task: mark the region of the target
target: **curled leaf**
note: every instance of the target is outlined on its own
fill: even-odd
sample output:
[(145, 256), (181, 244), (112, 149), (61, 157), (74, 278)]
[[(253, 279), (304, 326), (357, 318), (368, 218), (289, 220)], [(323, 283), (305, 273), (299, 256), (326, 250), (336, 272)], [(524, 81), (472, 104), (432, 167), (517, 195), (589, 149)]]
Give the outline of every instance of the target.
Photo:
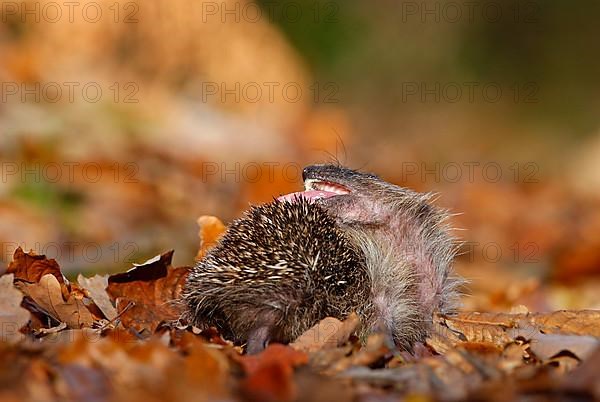
[(46, 274), (40, 279), (39, 283), (23, 284), (22, 288), (23, 292), (33, 300), (35, 304), (57, 321), (65, 323), (70, 328), (78, 329), (84, 327), (91, 327), (94, 321), (93, 316), (82, 300), (70, 295), (66, 300), (63, 296), (61, 289), (61, 285), (55, 276), (51, 274)]

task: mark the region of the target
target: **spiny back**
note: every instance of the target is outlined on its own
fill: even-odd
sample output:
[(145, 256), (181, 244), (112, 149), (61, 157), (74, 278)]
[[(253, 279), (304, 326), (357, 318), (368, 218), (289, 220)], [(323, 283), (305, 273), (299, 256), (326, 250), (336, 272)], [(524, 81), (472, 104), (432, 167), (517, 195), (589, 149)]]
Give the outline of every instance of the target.
[(343, 318), (354, 309), (365, 307), (368, 296), (368, 279), (365, 262), (344, 233), (337, 227), (333, 218), (319, 205), (300, 199), (293, 203), (275, 201), (271, 203), (251, 208), (242, 218), (232, 223), (217, 246), (195, 267), (189, 276), (184, 297), (191, 315), (190, 320), (199, 326), (218, 325), (237, 340), (246, 340), (255, 325), (275, 326), (269, 338), (273, 341), (290, 341), (320, 320), (328, 316)]

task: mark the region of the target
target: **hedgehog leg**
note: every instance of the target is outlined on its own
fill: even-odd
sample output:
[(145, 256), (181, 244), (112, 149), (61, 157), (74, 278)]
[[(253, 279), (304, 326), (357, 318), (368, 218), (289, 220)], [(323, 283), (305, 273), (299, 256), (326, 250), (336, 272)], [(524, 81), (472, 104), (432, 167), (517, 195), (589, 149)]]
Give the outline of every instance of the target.
[(253, 328), (248, 335), (246, 350), (247, 354), (255, 354), (260, 352), (264, 350), (268, 343), (270, 339), (271, 327), (267, 325), (264, 325)]

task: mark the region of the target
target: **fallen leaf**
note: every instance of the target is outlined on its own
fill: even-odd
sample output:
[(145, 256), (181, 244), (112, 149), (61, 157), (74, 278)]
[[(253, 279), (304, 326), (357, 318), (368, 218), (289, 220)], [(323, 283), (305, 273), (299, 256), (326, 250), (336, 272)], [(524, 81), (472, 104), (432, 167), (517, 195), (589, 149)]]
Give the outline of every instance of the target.
[(89, 293), (90, 298), (102, 312), (108, 320), (112, 320), (117, 317), (117, 312), (111, 302), (106, 290), (108, 286), (108, 276), (96, 275), (88, 279), (79, 273), (77, 280), (78, 284)]
[(7, 273), (13, 273), (15, 279), (37, 284), (44, 275), (50, 274), (54, 276), (60, 284), (65, 284), (65, 279), (60, 270), (58, 263), (53, 259), (48, 259), (43, 255), (37, 255), (33, 253), (25, 253), (19, 246), (13, 256), (13, 260), (8, 266)]
[(43, 310), (57, 321), (66, 323), (69, 328), (78, 329), (84, 327), (89, 327), (93, 324), (94, 320), (92, 315), (81, 300), (71, 296), (64, 300), (62, 292), (61, 285), (55, 276), (51, 274), (46, 274), (40, 279), (39, 283), (24, 283), (21, 287), (22, 291), (34, 301)]
[(196, 259), (199, 260), (216, 244), (226, 229), (225, 225), (216, 216), (203, 215), (198, 218), (197, 222), (200, 228), (199, 230), (200, 246)]
[(110, 381), (107, 373), (96, 367), (89, 367), (85, 365), (77, 364), (65, 364), (55, 369), (57, 375), (60, 380), (57, 385), (57, 389), (59, 394), (63, 400), (84, 400), (94, 402), (106, 401), (110, 399), (111, 389)]
[[(353, 366), (369, 366), (375, 362), (380, 360), (389, 354), (390, 350), (385, 343), (385, 336), (380, 333), (373, 333), (368, 336), (366, 344), (354, 353), (339, 359), (328, 367), (326, 371), (329, 374), (333, 374), (342, 372)], [(327, 352), (326, 349), (318, 352), (317, 356), (322, 360), (322, 354)]]
[(594, 337), (579, 335), (570, 335), (548, 334), (540, 333), (532, 336), (530, 343), (531, 351), (539, 358), (543, 361), (548, 361), (557, 356), (562, 352), (569, 352), (581, 360), (585, 359), (591, 355), (600, 345), (600, 340)]
[(181, 350), (185, 352), (187, 357), (185, 361), (185, 366), (183, 371), (180, 367), (173, 367), (173, 375), (185, 375), (189, 383), (202, 390), (202, 392), (210, 395), (212, 400), (225, 400), (227, 392), (227, 378), (229, 370), (229, 364), (226, 356), (215, 349), (210, 348), (198, 337), (189, 332), (184, 332), (179, 342)]
[(294, 368), (308, 363), (308, 356), (304, 353), (296, 350), (288, 346), (279, 344), (271, 344), (262, 352), (256, 355), (250, 355), (240, 356), (237, 360), (242, 366), (247, 375), (241, 384), (242, 391), (253, 400), (266, 400), (289, 401), (293, 400), (297, 394), (297, 390), (293, 380)]
[(595, 350), (593, 354), (576, 369), (570, 373), (564, 380), (564, 384), (570, 389), (581, 393), (584, 392), (588, 392), (598, 400), (600, 397), (600, 383), (598, 380), (598, 374), (600, 371), (600, 347)]
[(286, 345), (274, 343), (269, 345), (261, 353), (254, 355), (248, 355), (240, 356), (236, 359), (242, 366), (245, 372), (249, 375), (251, 375), (262, 367), (274, 364), (284, 364), (292, 367), (306, 364), (308, 360), (307, 354), (296, 350)]
[(141, 333), (145, 330), (151, 333), (163, 322), (167, 322), (177, 320), (182, 312), (182, 308), (179, 299), (190, 267), (181, 267), (175, 268), (171, 266), (173, 251), (169, 251), (123, 273), (111, 275), (108, 279), (107, 293), (115, 303), (123, 325), (127, 328), (132, 327)]
[(503, 346), (519, 337), (530, 339), (542, 334), (585, 335), (589, 336), (600, 337), (600, 311), (592, 310), (570, 311), (562, 310), (550, 313), (520, 313), (516, 314), (504, 313), (486, 313), (468, 312), (450, 316), (434, 316), (434, 332), (428, 343), (438, 351), (442, 353), (451, 345), (462, 342), (488, 342)]
[(309, 353), (324, 348), (330, 348), (338, 346), (346, 342), (360, 324), (360, 319), (356, 313), (351, 313), (343, 322), (333, 317), (327, 317), (305, 332), (292, 343), (290, 345), (292, 348)]
[(13, 280), (13, 274), (7, 274), (0, 277), (0, 340), (7, 342), (15, 342), (21, 340), (24, 336), (19, 330), (27, 324), (30, 318), (30, 312), (20, 306), (24, 295), (14, 287)]
[(600, 310), (581, 310), (577, 311), (565, 310), (560, 310), (552, 313), (531, 313), (526, 315), (525, 319), (531, 320), (532, 324), (541, 328), (547, 333), (562, 334), (585, 335), (600, 337)]

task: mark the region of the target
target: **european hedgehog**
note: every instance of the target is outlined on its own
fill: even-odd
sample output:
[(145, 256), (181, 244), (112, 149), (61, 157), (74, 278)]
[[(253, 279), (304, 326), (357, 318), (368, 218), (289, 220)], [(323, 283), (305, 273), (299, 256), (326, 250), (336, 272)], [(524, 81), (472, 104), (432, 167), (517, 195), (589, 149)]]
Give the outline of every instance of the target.
[(376, 176), (333, 165), (312, 165), (303, 170), (305, 191), (282, 196), (270, 203), (253, 207), (241, 218), (231, 224), (218, 244), (197, 264), (188, 277), (183, 296), (188, 321), (200, 327), (215, 326), (227, 337), (239, 343), (247, 342), (247, 352), (252, 353), (262, 350), (269, 342), (290, 342), (321, 319), (330, 316), (342, 319), (354, 310), (361, 317), (363, 332), (378, 331), (384, 333), (399, 349), (410, 350), (414, 343), (423, 341), (430, 330), (433, 312), (450, 313), (457, 307), (459, 279), (452, 275), (451, 264), (457, 248), (447, 225), (447, 213), (431, 204), (431, 195), (418, 193), (386, 182)]

